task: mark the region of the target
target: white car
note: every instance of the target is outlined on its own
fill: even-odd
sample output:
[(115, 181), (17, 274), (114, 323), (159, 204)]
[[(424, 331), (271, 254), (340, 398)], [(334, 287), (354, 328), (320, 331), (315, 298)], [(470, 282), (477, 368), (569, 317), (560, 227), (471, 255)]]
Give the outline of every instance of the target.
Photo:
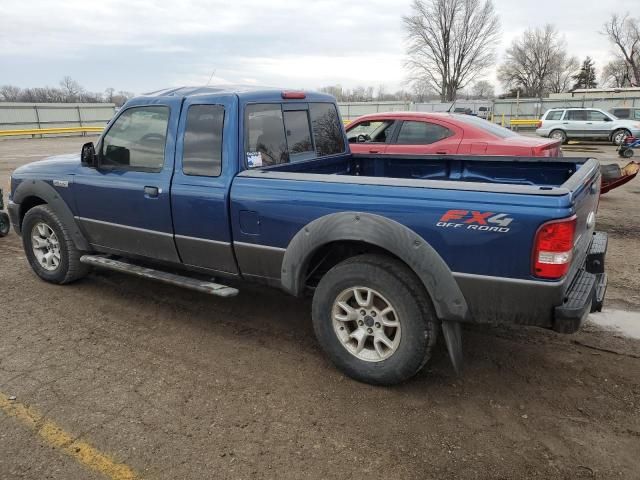
[(544, 137), (550, 137), (565, 142), (570, 139), (606, 139), (618, 145), (626, 136), (640, 136), (640, 121), (632, 120), (622, 120), (603, 110), (592, 108), (555, 108), (547, 111), (538, 123), (537, 134)]

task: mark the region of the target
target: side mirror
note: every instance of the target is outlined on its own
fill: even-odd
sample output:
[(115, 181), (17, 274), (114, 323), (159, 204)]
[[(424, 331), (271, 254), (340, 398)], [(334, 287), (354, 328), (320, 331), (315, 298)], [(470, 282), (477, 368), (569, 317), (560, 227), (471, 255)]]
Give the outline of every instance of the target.
[(81, 156), (81, 165), (88, 167), (93, 168), (97, 167), (97, 157), (95, 149), (93, 142), (89, 142), (82, 145)]

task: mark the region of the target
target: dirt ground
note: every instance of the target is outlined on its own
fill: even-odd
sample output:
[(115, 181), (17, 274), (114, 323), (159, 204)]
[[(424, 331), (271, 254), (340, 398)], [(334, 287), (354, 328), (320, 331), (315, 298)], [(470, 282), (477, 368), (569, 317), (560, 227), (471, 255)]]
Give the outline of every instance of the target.
[[(396, 388), (379, 388), (356, 383), (338, 373), (321, 353), (312, 332), (309, 303), (260, 287), (243, 287), (238, 298), (220, 299), (114, 273), (98, 272), (73, 285), (61, 287), (40, 282), (27, 266), (19, 238), (13, 233), (0, 241), (0, 395), (16, 395), (15, 403), (36, 409), (71, 435), (148, 479), (319, 479), (324, 478), (409, 479), (511, 479), (640, 478), (640, 342), (588, 325), (576, 335), (561, 335), (540, 329), (513, 327), (475, 327), (464, 331), (466, 370), (460, 378), (454, 374), (442, 346), (418, 378)], [(640, 312), (640, 179), (601, 198), (597, 227), (610, 233), (607, 307)], [(99, 469), (86, 469), (69, 450), (70, 440), (54, 446), (41, 421), (31, 425), (0, 410), (0, 479), (75, 479), (104, 478)], [(48, 155), (78, 151), (85, 138), (0, 141), (0, 185), (6, 186), (8, 176), (15, 167)], [(612, 146), (590, 145), (586, 147), (567, 146), (565, 154), (615, 161)]]

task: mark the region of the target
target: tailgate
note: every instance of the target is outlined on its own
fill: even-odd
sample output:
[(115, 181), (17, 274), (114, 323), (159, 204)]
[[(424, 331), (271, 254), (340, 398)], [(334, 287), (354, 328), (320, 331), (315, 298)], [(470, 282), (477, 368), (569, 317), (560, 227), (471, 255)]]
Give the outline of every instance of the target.
[(592, 239), (595, 228), (596, 213), (598, 208), (601, 184), (601, 177), (599, 163), (594, 159), (590, 159), (581, 165), (573, 176), (563, 185), (570, 189), (573, 210), (576, 217), (576, 227), (572, 265), (569, 274), (571, 279), (583, 265)]

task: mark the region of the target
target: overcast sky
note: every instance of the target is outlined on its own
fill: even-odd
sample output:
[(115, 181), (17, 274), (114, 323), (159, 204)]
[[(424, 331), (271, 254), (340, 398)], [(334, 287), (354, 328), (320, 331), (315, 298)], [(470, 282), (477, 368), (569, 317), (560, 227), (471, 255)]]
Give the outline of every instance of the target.
[[(66, 0), (58, 2), (49, 0), (4, 0), (0, 12), (0, 84), (14, 84), (22, 87), (55, 86), (63, 76), (70, 75), (90, 91), (102, 91), (108, 87), (140, 93), (169, 86), (206, 84), (215, 70), (211, 83), (253, 83), (262, 85), (311, 88), (337, 84), (350, 88), (359, 85), (384, 85), (389, 92), (401, 88), (406, 74), (402, 67), (405, 47), (401, 16), (409, 13), (411, 0), (324, 0), (302, 1), (268, 0), (190, 0), (165, 2), (146, 0)], [(598, 69), (610, 58), (611, 46), (599, 32), (605, 19), (614, 11), (638, 15), (639, 0), (619, 0), (612, 2), (586, 0), (493, 0), (502, 23), (502, 41), (498, 51), (498, 60), (511, 40), (528, 28), (553, 22), (566, 38), (569, 52), (579, 57), (592, 56)], [(486, 78), (495, 83), (495, 72), (487, 71)]]

